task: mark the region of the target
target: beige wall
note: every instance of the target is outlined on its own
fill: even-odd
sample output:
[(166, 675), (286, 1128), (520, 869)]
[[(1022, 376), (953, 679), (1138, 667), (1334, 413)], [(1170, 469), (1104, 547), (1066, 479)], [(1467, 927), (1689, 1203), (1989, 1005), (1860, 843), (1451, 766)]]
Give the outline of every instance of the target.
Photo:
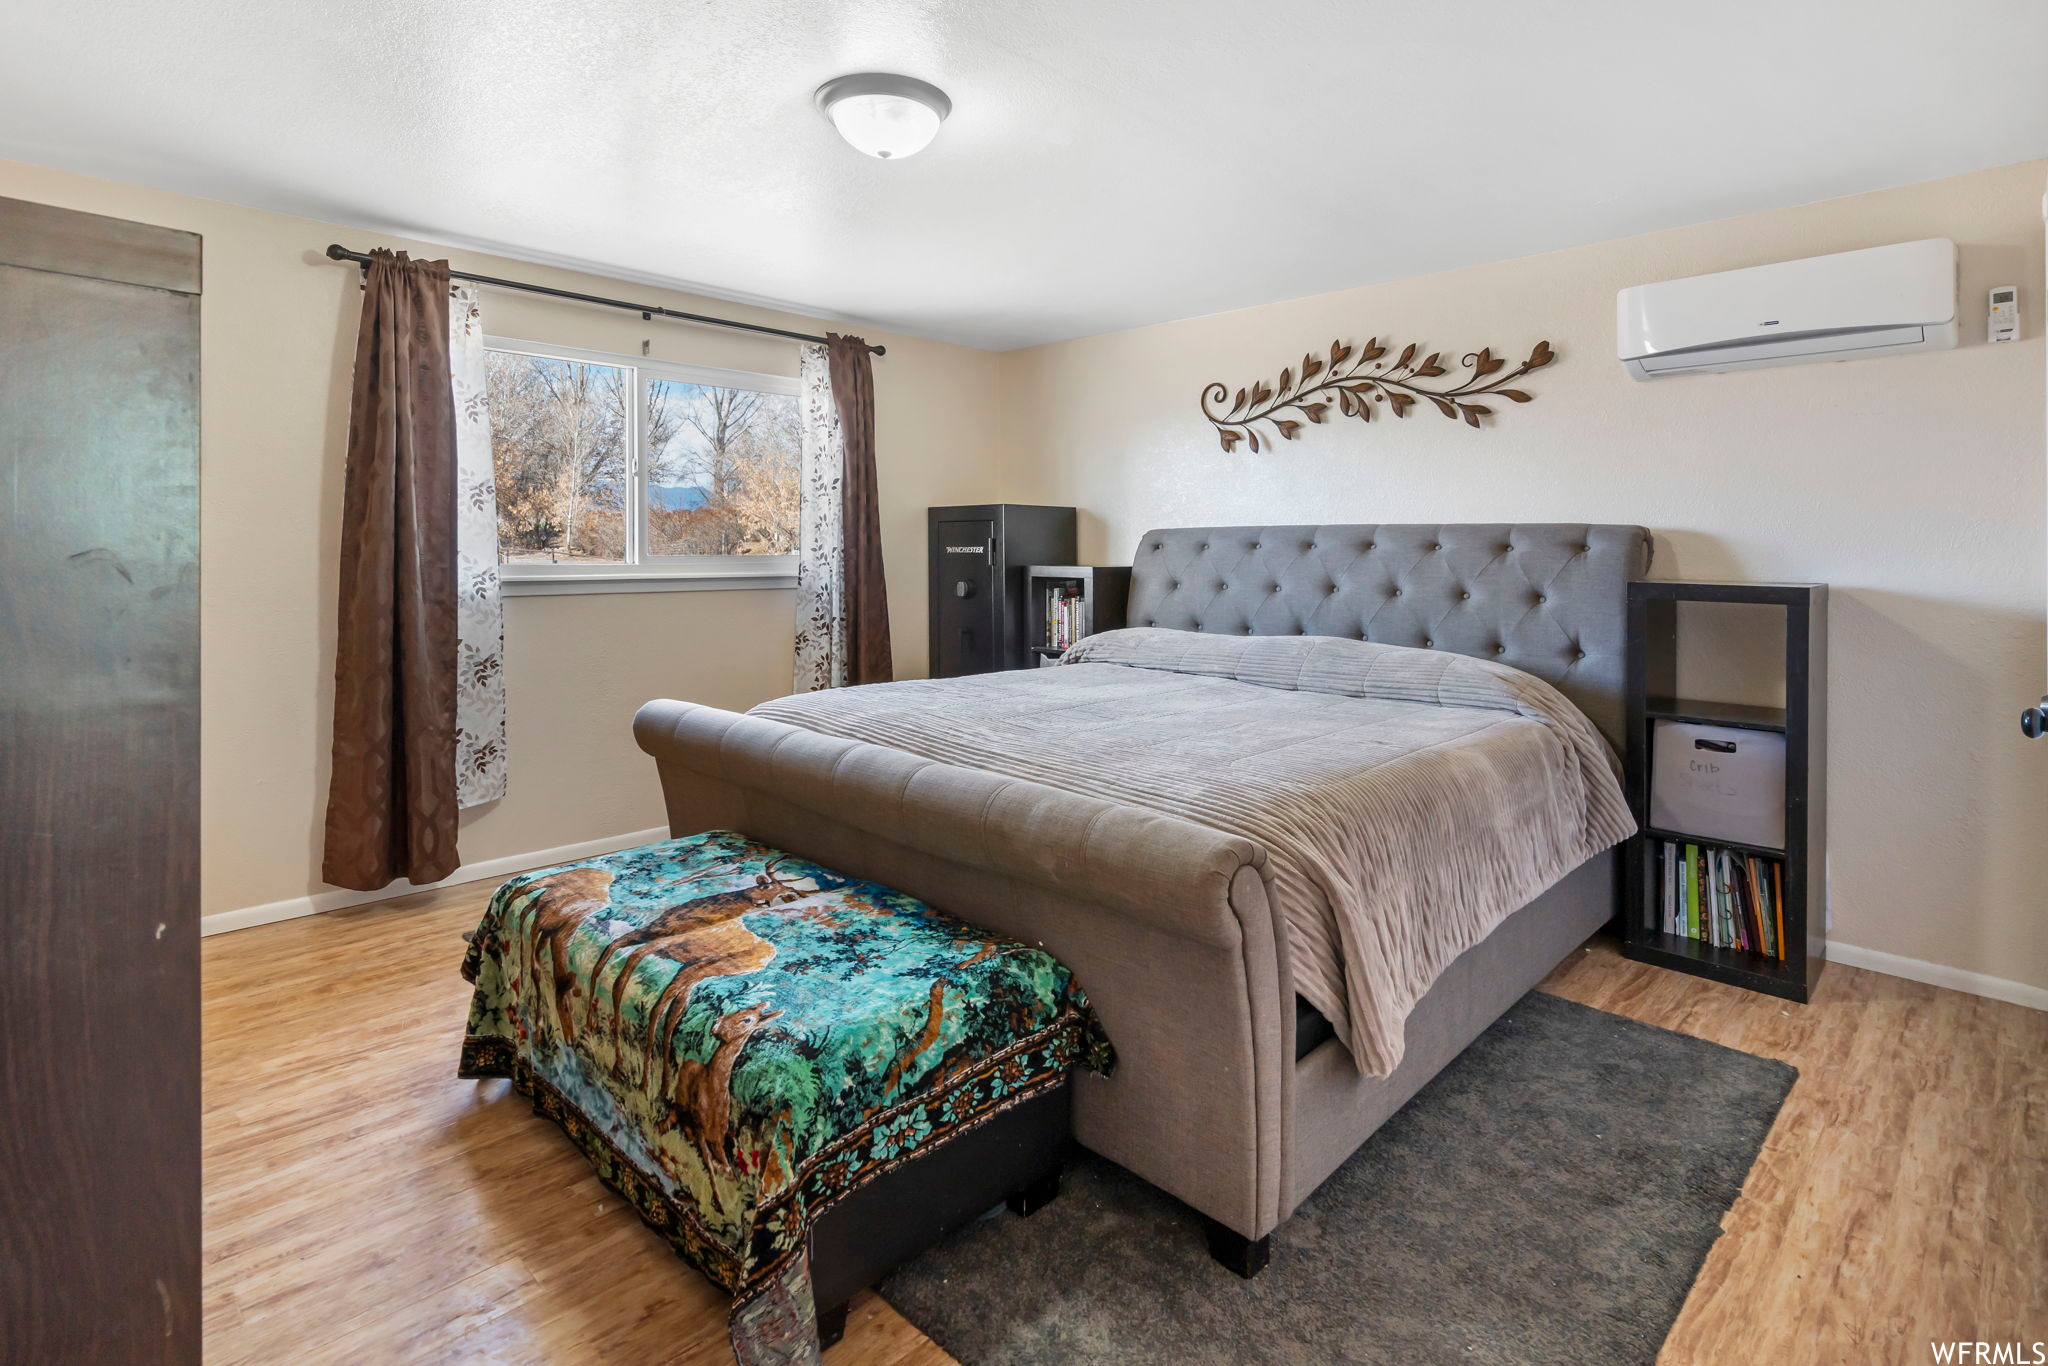
[[(925, 667), (923, 508), (938, 503), (1008, 500), (1078, 504), (1087, 558), (1122, 562), (1147, 526), (1273, 521), (1584, 520), (1642, 522), (1657, 531), (1659, 576), (1821, 580), (1833, 583), (1831, 781), (1835, 939), (1882, 952), (2048, 988), (2048, 853), (2035, 830), (2048, 801), (2048, 752), (2018, 737), (2014, 713), (2041, 691), (2043, 666), (2043, 374), (2040, 194), (2048, 163), (2034, 163), (1840, 201), (1001, 355), (876, 333), (878, 421), (893, 624), (900, 674)], [(328, 241), (423, 249), (471, 268), (818, 330), (822, 323), (1, 161), (0, 194), (193, 230), (206, 237), (203, 404), (205, 910), (220, 912), (317, 892), (346, 384), (356, 309), (353, 272), (317, 256)], [(739, 708), (788, 688), (791, 603), (787, 591), (518, 598), (507, 603), (512, 795), (466, 820), (461, 852), (473, 863), (658, 825), (654, 775), (627, 733), (633, 707), (660, 694)], [(1964, 346), (1948, 353), (1634, 384), (1613, 359), (1613, 292), (1630, 284), (1927, 236), (1952, 236), (1963, 248)], [(1339, 423), (1266, 455), (1223, 455), (1195, 406), (1203, 382), (1268, 377), (1307, 350), (1373, 333), (1461, 352), (1484, 344), (1509, 353), (1547, 336), (1563, 357), (1484, 433), (1420, 413), (1401, 425)], [(630, 355), (648, 337), (660, 358), (790, 374), (796, 357), (787, 343), (494, 292), (486, 300), (491, 331)], [(1992, 283), (2021, 285), (2026, 336), (2008, 347), (1983, 345), (1981, 303)], [(1741, 670), (1706, 658), (1700, 677), (1748, 693)]]
[[(212, 914), (319, 892), (318, 846), (325, 791), (347, 384), (357, 309), (356, 272), (318, 256), (328, 243), (393, 246), (450, 258), (458, 267), (812, 331), (829, 324), (20, 164), (0, 162), (0, 194), (198, 232), (205, 238), (202, 368), (203, 910)], [(470, 863), (650, 828), (663, 821), (652, 764), (632, 745), (628, 721), (641, 701), (667, 695), (738, 708), (789, 691), (793, 595), (785, 590), (520, 597), (505, 605), (512, 783), (504, 801), (468, 814), (459, 847)], [(890, 353), (876, 362), (877, 428), (892, 625), (900, 675), (922, 675), (926, 659), (923, 509), (930, 503), (987, 501), (993, 496), (997, 358), (985, 352), (869, 331)], [(658, 358), (794, 375), (797, 351), (787, 342), (499, 291), (486, 291), (486, 325), (493, 333), (635, 355), (648, 337)]]
[[(2017, 710), (2040, 695), (2043, 681), (2043, 319), (2041, 198), (2047, 161), (1837, 201), (1011, 353), (1003, 357), (1006, 499), (1079, 505), (1085, 558), (1123, 564), (1150, 526), (1361, 521), (1587, 521), (1641, 523), (1656, 531), (1658, 577), (1815, 580), (1832, 584), (1830, 778), (1834, 938), (1860, 947), (2048, 988), (2048, 853), (2039, 825), (2048, 804), (2048, 746), (2019, 736)], [(1615, 360), (1614, 292), (1639, 283), (1938, 235), (1960, 244), (1963, 346), (1945, 353), (1634, 383)], [(1562, 360), (1529, 380), (1535, 402), (1503, 409), (1492, 429), (1474, 432), (1425, 410), (1401, 423), (1339, 421), (1269, 453), (1224, 455), (1197, 407), (1203, 383), (1271, 378), (1306, 352), (1373, 334), (1461, 354), (1484, 345), (1516, 358), (1547, 337)], [(1986, 346), (1982, 321), (1988, 286), (2021, 285), (2025, 334), (2016, 344)]]

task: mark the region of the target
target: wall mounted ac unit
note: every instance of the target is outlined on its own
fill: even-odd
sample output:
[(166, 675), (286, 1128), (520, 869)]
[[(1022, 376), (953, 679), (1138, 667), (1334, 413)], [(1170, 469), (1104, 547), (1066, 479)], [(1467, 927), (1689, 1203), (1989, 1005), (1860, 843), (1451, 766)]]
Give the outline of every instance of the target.
[(1630, 374), (1638, 380), (1705, 371), (1712, 372), (1953, 348), (1958, 342), (1956, 247), (1949, 239), (1928, 239), (1627, 288), (1618, 293), (1618, 354)]

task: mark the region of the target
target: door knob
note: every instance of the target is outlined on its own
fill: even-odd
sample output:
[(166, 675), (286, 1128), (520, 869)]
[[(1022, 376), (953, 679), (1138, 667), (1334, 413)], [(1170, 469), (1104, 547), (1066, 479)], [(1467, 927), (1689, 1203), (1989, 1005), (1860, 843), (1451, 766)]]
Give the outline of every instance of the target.
[(955, 583), (955, 590), (956, 597), (964, 599), (973, 596), (975, 590), (974, 585), (971, 581), (961, 580)]
[(2040, 706), (2029, 708), (2022, 712), (2021, 727), (2023, 734), (2030, 738), (2039, 738), (2048, 733), (2048, 697), (2044, 697)]

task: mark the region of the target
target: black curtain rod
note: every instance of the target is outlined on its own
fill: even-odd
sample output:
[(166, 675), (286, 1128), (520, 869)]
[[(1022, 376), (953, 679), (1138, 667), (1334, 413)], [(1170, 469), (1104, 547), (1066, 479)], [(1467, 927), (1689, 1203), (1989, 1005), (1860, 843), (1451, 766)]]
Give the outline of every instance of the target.
[[(451, 278), (489, 286), (527, 292), (637, 312), (648, 318), (657, 316), (823, 344), (828, 338), (774, 327), (690, 313), (658, 306), (640, 304), (545, 286), (451, 270)], [(334, 261), (349, 261), (367, 268), (371, 258), (366, 254), (348, 250), (338, 244), (330, 244), (325, 255)], [(885, 346), (869, 344), (866, 348), (877, 357), (887, 354)]]

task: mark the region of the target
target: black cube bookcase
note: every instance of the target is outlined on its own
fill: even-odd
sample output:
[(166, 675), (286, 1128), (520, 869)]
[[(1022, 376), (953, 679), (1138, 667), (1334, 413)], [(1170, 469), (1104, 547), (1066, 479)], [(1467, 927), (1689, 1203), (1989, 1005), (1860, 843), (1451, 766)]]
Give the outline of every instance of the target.
[[(1637, 580), (1628, 585), (1625, 764), (1627, 795), (1640, 830), (1625, 846), (1622, 918), (1624, 956), (1795, 1001), (1809, 1001), (1826, 960), (1826, 687), (1827, 585)], [(1655, 724), (1662, 719), (1782, 733), (1786, 739), (1784, 848), (1742, 845), (1692, 832), (1652, 828), (1650, 792)], [(1665, 841), (1712, 844), (1783, 864), (1784, 959), (1668, 933), (1660, 928), (1660, 848)], [(1686, 602), (1740, 604), (1783, 609), (1785, 707), (1762, 707), (1678, 696), (1679, 605)]]
[(1081, 622), (1074, 638), (1124, 627), (1132, 569), (1126, 566), (1031, 565), (1025, 570), (1026, 635), (1028, 652), (1040, 666), (1055, 663), (1067, 648), (1053, 643), (1048, 625), (1052, 597), (1058, 595), (1071, 597), (1079, 601)]

